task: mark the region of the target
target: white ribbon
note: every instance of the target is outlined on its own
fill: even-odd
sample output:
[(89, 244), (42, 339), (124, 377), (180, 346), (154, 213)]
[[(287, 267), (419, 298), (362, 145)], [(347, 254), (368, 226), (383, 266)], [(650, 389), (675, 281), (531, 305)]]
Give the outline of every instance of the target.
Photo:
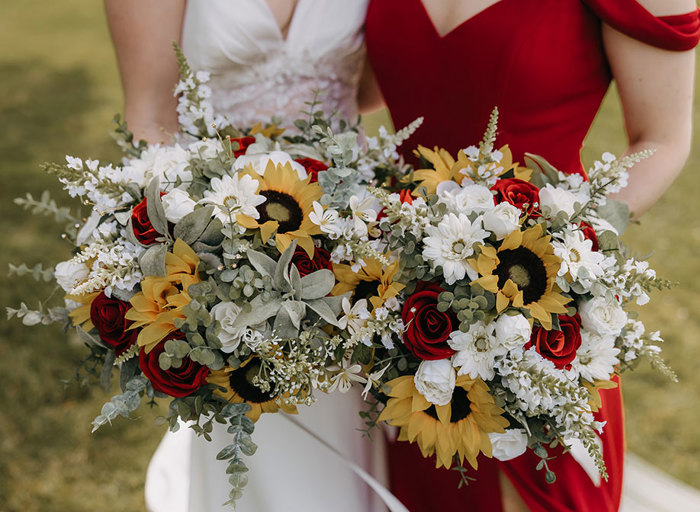
[(364, 481), (368, 486), (374, 490), (391, 512), (409, 512), (407, 508), (384, 486), (359, 466), (348, 459), (331, 445), (292, 416), (285, 414), (281, 415), (287, 419), (323, 445), (332, 453), (346, 466)]

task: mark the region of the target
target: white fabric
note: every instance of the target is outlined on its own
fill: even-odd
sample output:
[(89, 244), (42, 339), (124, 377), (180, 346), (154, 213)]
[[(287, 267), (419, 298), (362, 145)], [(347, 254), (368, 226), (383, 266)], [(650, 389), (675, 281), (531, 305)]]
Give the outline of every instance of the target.
[[(249, 480), (242, 499), (237, 502), (236, 512), (288, 512), (293, 511), (316, 512), (367, 512), (385, 510), (378, 496), (347, 465), (342, 463), (332, 451), (279, 414), (262, 414), (252, 438), (258, 445), (257, 453), (247, 459)], [(216, 454), (230, 442), (230, 435), (217, 423), (210, 443), (200, 438), (184, 425), (176, 434), (168, 432), (159, 446), (149, 466), (146, 481), (146, 505), (150, 512), (223, 512), (232, 510), (222, 505), (228, 498), (229, 485), (225, 462), (216, 460)], [(334, 448), (347, 459), (371, 474), (385, 486), (387, 480), (381, 430), (376, 430), (371, 442), (355, 429), (364, 427), (356, 412), (363, 404), (357, 389), (346, 394), (320, 395), (317, 403), (308, 408), (300, 408), (300, 414), (295, 419)]]
[[(217, 112), (226, 115), (236, 126), (245, 127), (278, 115), (286, 126), (292, 122), (313, 98), (313, 89), (322, 89), (321, 108), (350, 119), (357, 114), (356, 93), (364, 53), (362, 31), (368, 0), (298, 0), (285, 41), (265, 0), (188, 0), (183, 30), (182, 45), (192, 69), (211, 73), (212, 102)], [(307, 433), (287, 421), (281, 414), (262, 414), (252, 438), (259, 445), (256, 454), (249, 458), (249, 482), (236, 508), (237, 512), (326, 512), (379, 512), (385, 509), (373, 491), (326, 447)], [(220, 512), (231, 509), (221, 505), (227, 500), (229, 487), (224, 463), (215, 459), (217, 452), (229, 443), (229, 436), (221, 425), (215, 424), (212, 443), (199, 438), (187, 427), (166, 435), (149, 465), (146, 483), (146, 505), (151, 512)], [(319, 401), (310, 408), (302, 407), (298, 419), (305, 427), (385, 485), (387, 481), (382, 433), (378, 429), (370, 442), (357, 431), (364, 426), (358, 414), (362, 407), (362, 400), (357, 389), (345, 394), (319, 395)]]
[(305, 103), (313, 98), (313, 89), (323, 90), (321, 101), (325, 112), (338, 112), (342, 117), (352, 120), (357, 114), (356, 93), (364, 52), (362, 29), (368, 0), (298, 0), (285, 40), (265, 0), (188, 0), (182, 39), (183, 50), (193, 69), (211, 72), (212, 102), (217, 112), (225, 114), (238, 126), (248, 126), (277, 116), (292, 122), (307, 107)]

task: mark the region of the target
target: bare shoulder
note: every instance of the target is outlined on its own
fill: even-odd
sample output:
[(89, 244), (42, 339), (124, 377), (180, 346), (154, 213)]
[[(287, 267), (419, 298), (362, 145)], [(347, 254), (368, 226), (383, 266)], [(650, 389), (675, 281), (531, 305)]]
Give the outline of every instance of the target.
[(697, 8), (695, 0), (636, 0), (649, 11), (657, 16), (665, 16), (689, 13)]

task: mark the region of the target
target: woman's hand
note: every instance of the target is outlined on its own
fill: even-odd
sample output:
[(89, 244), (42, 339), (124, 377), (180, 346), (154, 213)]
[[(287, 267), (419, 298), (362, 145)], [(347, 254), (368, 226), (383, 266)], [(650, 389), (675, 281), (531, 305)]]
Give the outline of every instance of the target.
[(125, 100), (125, 118), (136, 139), (143, 139), (150, 143), (169, 143), (177, 130), (176, 100), (173, 96), (173, 90), (178, 80), (178, 65), (171, 43), (180, 41), (186, 0), (105, 0), (105, 7), (120, 70)]
[[(668, 188), (681, 171), (690, 153), (695, 55), (693, 51), (675, 52), (659, 49), (633, 39), (604, 24), (603, 39), (607, 55), (621, 98), (629, 141), (628, 154), (650, 148), (655, 150), (654, 155), (635, 165), (631, 172), (628, 186), (617, 194), (617, 198), (628, 203), (633, 217), (638, 217), (653, 205)], [(662, 16), (687, 13), (696, 8), (694, 0), (640, 0), (641, 4), (657, 16)]]

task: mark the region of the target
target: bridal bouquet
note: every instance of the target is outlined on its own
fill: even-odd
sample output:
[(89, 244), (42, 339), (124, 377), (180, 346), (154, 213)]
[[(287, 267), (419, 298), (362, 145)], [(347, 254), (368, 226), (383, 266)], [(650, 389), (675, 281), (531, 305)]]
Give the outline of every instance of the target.
[[(70, 196), (79, 198), (91, 211), (82, 221), (45, 195), (40, 202), (30, 197), (19, 202), (40, 212), (55, 211), (58, 219), (71, 221), (63, 236), (74, 245), (73, 256), (40, 275), (54, 279), (65, 294), (58, 306), (8, 308), (8, 315), (20, 317), (26, 325), (59, 322), (75, 329), (90, 349), (84, 366), (96, 369), (107, 388), (116, 369), (121, 393), (111, 398), (94, 421), (94, 429), (134, 411), (143, 400), (169, 399), (169, 408), (163, 420), (177, 431), (181, 419), (208, 440), (214, 422), (227, 423), (232, 442), (217, 457), (228, 461), (233, 503), (247, 482), (245, 458), (257, 450), (251, 436), (261, 413), (295, 412), (297, 404), (313, 404), (315, 392), (348, 391), (351, 382), (346, 355), (358, 319), (369, 316), (367, 301), (350, 295), (351, 286), (386, 263), (377, 225), (376, 200), (363, 185), (396, 162), (396, 147), (410, 132), (360, 141), (357, 127), (332, 120), (311, 106), (289, 136), (273, 122), (240, 130), (215, 114), (207, 100), (206, 74), (193, 74), (181, 58), (182, 79), (177, 88), (182, 141), (169, 146), (136, 144), (125, 126), (120, 124), (116, 136), (126, 155), (119, 165), (68, 157), (65, 164), (46, 164), (46, 171), (56, 176)], [(31, 272), (27, 266), (14, 267), (16, 274)], [(390, 286), (385, 296), (398, 291)]]
[[(366, 368), (365, 377), (374, 385), (374, 394), (385, 404), (378, 417), (367, 412), (370, 424), (382, 421), (400, 428), (398, 439), (418, 444), (424, 456), (436, 456), (436, 467), (456, 465), (466, 483), (464, 460), (476, 469), (479, 453), (505, 461), (531, 449), (541, 458), (538, 469), (545, 469), (547, 481), (555, 481), (547, 465), (547, 445), (582, 443), (605, 478), (605, 465), (595, 436), (605, 426), (594, 419), (600, 403), (598, 390), (612, 388), (617, 384), (610, 377), (632, 366), (642, 355), (674, 378), (659, 356), (659, 333), (646, 333), (643, 325), (624, 307), (635, 302), (642, 305), (648, 301), (648, 290), (667, 286), (646, 263), (628, 256), (618, 239), (627, 222), (628, 212), (623, 204), (606, 198), (626, 185), (628, 169), (647, 154), (635, 154), (619, 159), (607, 153), (588, 173), (590, 180), (559, 172), (540, 157), (527, 155), (527, 169), (513, 162), (508, 146), (495, 150), (496, 110), (483, 141), (459, 152), (456, 160), (444, 150), (419, 147), (417, 153), (426, 168), (412, 171), (390, 186), (371, 190), (382, 207), (379, 226), (388, 241), (385, 256), (390, 263), (375, 273), (376, 295), (372, 300), (374, 318), (357, 328), (368, 351), (355, 350), (354, 355)], [(392, 288), (389, 306), (374, 303), (375, 297)], [(399, 337), (392, 334), (400, 323)]]

